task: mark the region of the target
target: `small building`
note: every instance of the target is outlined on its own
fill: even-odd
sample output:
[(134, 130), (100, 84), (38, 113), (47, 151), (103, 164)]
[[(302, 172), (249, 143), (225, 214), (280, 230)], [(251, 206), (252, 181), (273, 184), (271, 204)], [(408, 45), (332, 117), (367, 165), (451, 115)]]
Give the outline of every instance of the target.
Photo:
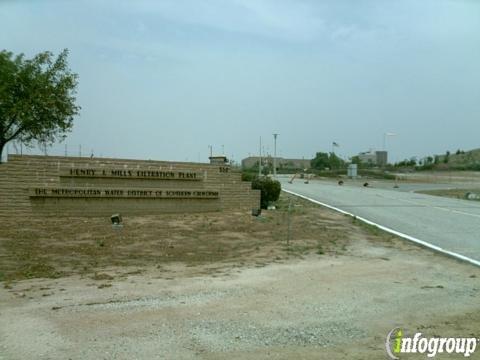
[(228, 163), (228, 161), (227, 157), (222, 155), (223, 156), (211, 156), (209, 157), (210, 163), (211, 164), (223, 165)]
[(357, 176), (357, 164), (349, 164), (347, 170), (347, 176), (350, 178), (356, 178)]

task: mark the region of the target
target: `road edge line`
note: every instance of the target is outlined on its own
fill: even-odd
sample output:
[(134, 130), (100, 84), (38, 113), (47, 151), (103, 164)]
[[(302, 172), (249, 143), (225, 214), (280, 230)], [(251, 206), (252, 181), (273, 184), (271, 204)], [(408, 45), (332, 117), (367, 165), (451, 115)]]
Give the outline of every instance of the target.
[(361, 217), (349, 212), (330, 205), (308, 197), (286, 189), (281, 190), (285, 192), (304, 199), (330, 209), (355, 218), (363, 222), (376, 227), (382, 230), (400, 237), (415, 243), (422, 246), (441, 253), (452, 257), (458, 260), (464, 261), (476, 266), (480, 267), (480, 261), (475, 260), (463, 255), (450, 251), (444, 249), (440, 247), (419, 239), (392, 229), (382, 225), (376, 223), (365, 218)]

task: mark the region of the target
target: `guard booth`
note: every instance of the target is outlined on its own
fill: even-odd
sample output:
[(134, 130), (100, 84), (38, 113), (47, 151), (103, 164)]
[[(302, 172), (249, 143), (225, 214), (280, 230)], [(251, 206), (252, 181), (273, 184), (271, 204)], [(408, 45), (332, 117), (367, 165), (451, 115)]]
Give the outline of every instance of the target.
[(347, 170), (347, 176), (350, 178), (356, 178), (357, 176), (357, 164), (349, 164)]

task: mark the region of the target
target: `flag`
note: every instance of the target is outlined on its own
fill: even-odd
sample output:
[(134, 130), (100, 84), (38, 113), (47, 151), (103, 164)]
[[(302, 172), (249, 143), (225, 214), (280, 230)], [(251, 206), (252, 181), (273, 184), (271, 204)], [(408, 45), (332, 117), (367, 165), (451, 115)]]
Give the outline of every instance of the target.
[(332, 145), (336, 147), (339, 147), (340, 145), (338, 143), (334, 142), (332, 142)]

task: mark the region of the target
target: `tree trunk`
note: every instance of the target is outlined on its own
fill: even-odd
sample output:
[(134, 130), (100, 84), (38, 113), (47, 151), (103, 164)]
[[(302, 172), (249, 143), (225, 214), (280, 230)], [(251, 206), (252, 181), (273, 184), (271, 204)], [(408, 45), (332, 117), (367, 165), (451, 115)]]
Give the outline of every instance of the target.
[(6, 144), (6, 142), (2, 140), (0, 140), (0, 163), (1, 165), (2, 161), (3, 150)]

